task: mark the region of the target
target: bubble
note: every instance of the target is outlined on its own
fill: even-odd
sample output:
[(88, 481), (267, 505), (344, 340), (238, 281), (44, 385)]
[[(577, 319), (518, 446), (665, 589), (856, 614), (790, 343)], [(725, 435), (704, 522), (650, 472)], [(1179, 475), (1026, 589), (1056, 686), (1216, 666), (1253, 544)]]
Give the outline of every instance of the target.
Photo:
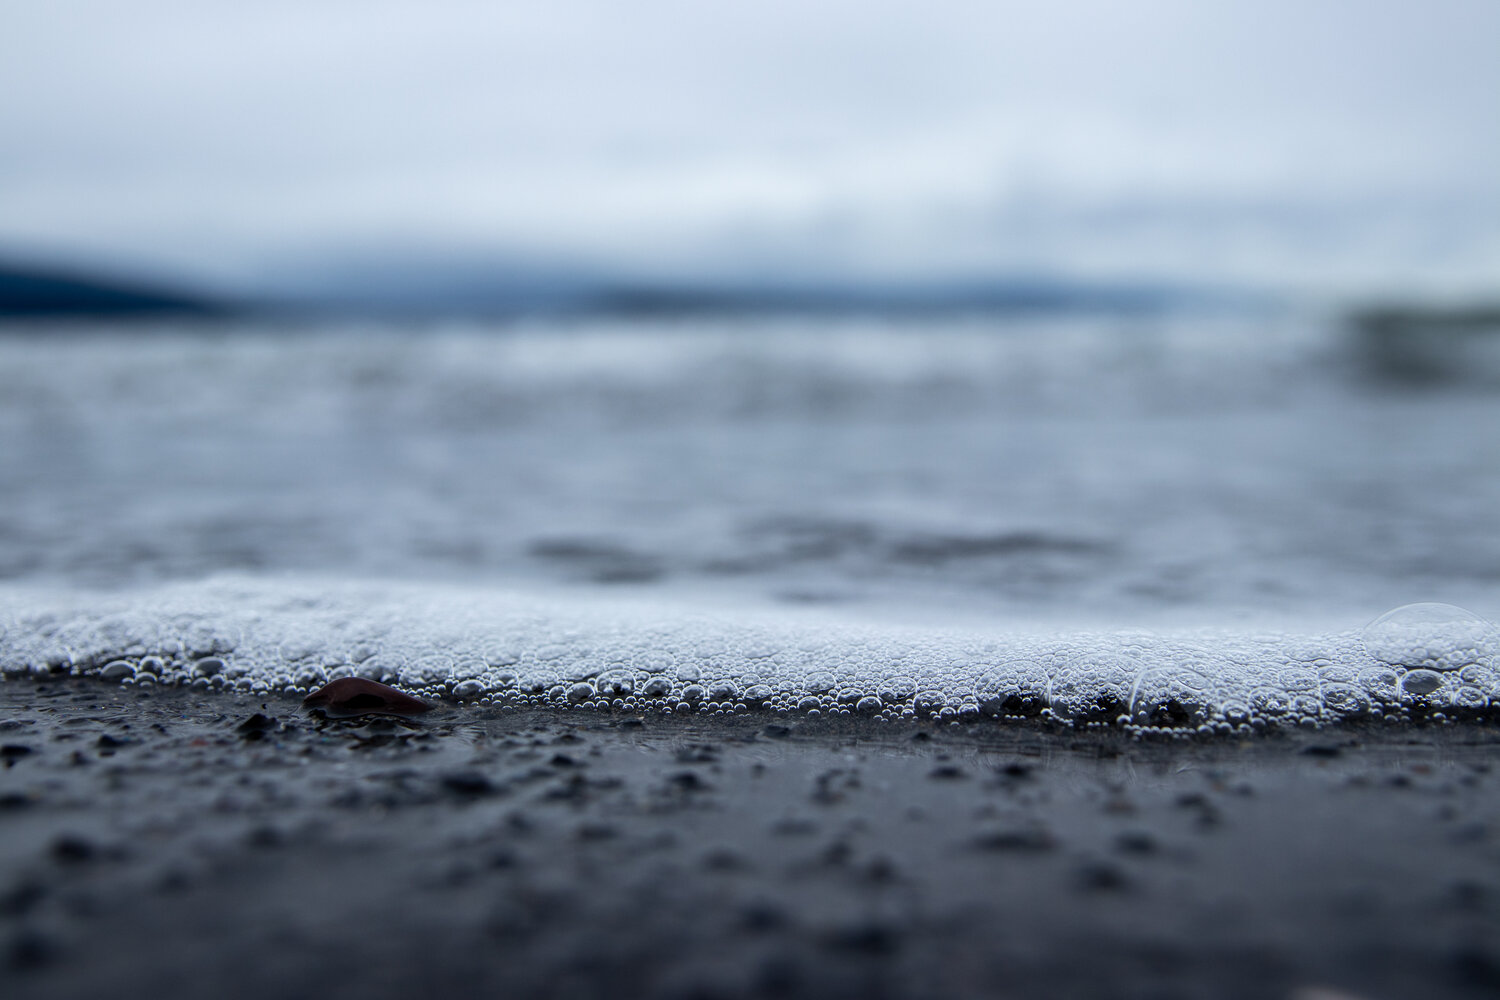
[(193, 669), (197, 676), (205, 678), (215, 676), (225, 669), (225, 661), (217, 656), (206, 656), (197, 660), (193, 665)]
[(747, 688), (744, 694), (744, 700), (751, 705), (758, 705), (772, 698), (773, 692), (769, 686), (764, 684), (754, 684)]
[(1387, 665), (1377, 667), (1369, 667), (1359, 672), (1358, 681), (1365, 691), (1375, 700), (1386, 703), (1394, 703), (1400, 701), (1401, 685), (1401, 674), (1395, 669)]
[(1367, 714), (1372, 706), (1368, 695), (1352, 684), (1335, 683), (1323, 686), (1323, 702), (1326, 709), (1336, 714), (1344, 716), (1357, 716)]
[(136, 668), (133, 663), (123, 660), (115, 660), (106, 664), (100, 671), (100, 677), (106, 680), (115, 681), (121, 681), (125, 679), (134, 677)]
[(594, 686), (587, 682), (577, 682), (566, 689), (566, 699), (573, 704), (578, 704), (589, 701), (594, 697), (596, 692)]
[(1187, 667), (1169, 666), (1146, 670), (1137, 680), (1131, 692), (1129, 718), (1138, 725), (1169, 728), (1196, 727), (1208, 718), (1208, 705), (1206, 692), (1209, 685), (1207, 677)]
[(1363, 631), (1362, 638), (1366, 651), (1377, 661), (1391, 666), (1436, 671), (1454, 671), (1473, 664), (1486, 664), (1493, 661), (1498, 646), (1496, 630), (1491, 623), (1467, 610), (1451, 605), (1435, 603), (1418, 603), (1397, 608), (1372, 621)]
[(836, 683), (835, 675), (828, 671), (817, 671), (807, 675), (803, 683), (803, 689), (809, 693), (818, 694), (826, 693), (834, 687)]
[(1124, 661), (1107, 655), (1096, 655), (1066, 664), (1053, 678), (1048, 693), (1049, 706), (1055, 718), (1084, 723), (1111, 720), (1128, 710), (1129, 693), (1123, 685), (1131, 670)]
[(1444, 684), (1442, 675), (1434, 671), (1426, 669), (1419, 669), (1408, 672), (1402, 679), (1402, 688), (1406, 693), (1419, 696), (1426, 696), (1438, 690)]
[(655, 698), (664, 696), (670, 693), (672, 685), (670, 681), (663, 677), (658, 676), (650, 679), (642, 686), (641, 693), (646, 696)]
[(594, 680), (600, 694), (610, 698), (618, 697), (622, 698), (634, 692), (634, 677), (633, 672), (623, 669), (613, 669), (602, 673)]
[(482, 682), (471, 679), (456, 684), (452, 689), (453, 696), (462, 700), (472, 700), (483, 694), (485, 689)]

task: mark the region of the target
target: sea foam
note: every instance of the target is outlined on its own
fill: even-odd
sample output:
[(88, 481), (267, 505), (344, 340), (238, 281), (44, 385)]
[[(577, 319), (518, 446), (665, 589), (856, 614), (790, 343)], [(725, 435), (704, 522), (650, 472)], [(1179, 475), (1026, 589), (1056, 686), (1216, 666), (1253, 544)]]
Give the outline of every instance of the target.
[(1306, 634), (1208, 629), (1106, 631), (902, 626), (816, 612), (740, 611), (662, 601), (627, 601), (438, 585), (220, 578), (132, 592), (10, 590), (0, 594), (0, 663), (6, 677), (85, 675), (129, 685), (170, 684), (208, 690), (301, 694), (340, 676), (361, 676), (392, 684), (424, 697), (485, 705), (627, 712), (726, 713), (753, 711), (990, 723), (1037, 718), (1074, 726), (1120, 726), (1144, 731), (1227, 732), (1369, 720), (1484, 718), (1500, 692), (1500, 639), (1491, 623), (1451, 605), (1408, 605), (1362, 628)]

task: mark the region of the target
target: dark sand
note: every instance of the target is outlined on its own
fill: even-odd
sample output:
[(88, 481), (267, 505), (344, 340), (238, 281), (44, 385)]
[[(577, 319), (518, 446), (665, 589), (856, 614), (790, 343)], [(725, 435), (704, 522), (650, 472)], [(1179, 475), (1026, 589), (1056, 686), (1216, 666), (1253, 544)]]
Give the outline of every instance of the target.
[(295, 701), (129, 689), (82, 681), (0, 682), (0, 993), (5, 997), (397, 997), (401, 996), (676, 997), (1469, 997), (1500, 991), (1500, 730), (1457, 727), (1311, 732), (1240, 741), (1141, 743), (1117, 734), (983, 726), (929, 728), (752, 716), (716, 720), (445, 709), (413, 726), (383, 719), (328, 724), (302, 715)]

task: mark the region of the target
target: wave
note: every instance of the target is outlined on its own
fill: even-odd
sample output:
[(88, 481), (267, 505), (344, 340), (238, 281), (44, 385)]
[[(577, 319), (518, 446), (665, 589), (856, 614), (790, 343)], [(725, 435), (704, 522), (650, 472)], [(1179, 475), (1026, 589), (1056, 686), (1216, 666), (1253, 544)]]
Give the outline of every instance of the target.
[(337, 677), (360, 676), (390, 683), (420, 696), (486, 705), (614, 712), (729, 714), (752, 711), (1000, 724), (1031, 719), (1072, 726), (1209, 734), (1383, 720), (1484, 719), (1500, 694), (1500, 633), (1480, 617), (1445, 604), (1403, 606), (1361, 629), (1297, 633), (1206, 628), (1153, 631), (901, 626), (802, 610), (738, 611), (684, 603), (634, 602), (440, 585), (220, 578), (126, 593), (13, 588), (0, 596), (0, 665), (6, 677), (85, 675), (128, 685), (186, 685), (194, 689), (301, 695)]

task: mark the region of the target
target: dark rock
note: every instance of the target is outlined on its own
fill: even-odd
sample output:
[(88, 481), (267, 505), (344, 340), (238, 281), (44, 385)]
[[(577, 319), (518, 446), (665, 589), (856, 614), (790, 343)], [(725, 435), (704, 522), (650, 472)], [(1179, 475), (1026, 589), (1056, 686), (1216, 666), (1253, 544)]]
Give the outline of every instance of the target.
[(3, 760), (5, 767), (13, 766), (15, 762), (34, 753), (34, 749), (30, 746), (18, 744), (6, 744), (0, 747), (0, 760)]
[(1464, 984), (1490, 992), (1500, 990), (1500, 959), (1490, 950), (1477, 946), (1464, 946), (1454, 951), (1451, 960), (1451, 966), (1457, 978)]
[(377, 715), (409, 716), (426, 713), (432, 710), (432, 706), (392, 687), (363, 678), (346, 677), (333, 681), (308, 695), (303, 702), (304, 707), (319, 710), (331, 718)]
[(442, 776), (440, 783), (444, 790), (461, 797), (474, 798), (492, 794), (497, 790), (487, 776), (476, 771), (467, 770), (451, 772)]
[(1156, 853), (1159, 847), (1155, 838), (1149, 833), (1142, 831), (1127, 831), (1118, 835), (1115, 840), (1115, 847), (1123, 853), (1139, 855), (1147, 855)]
[(1128, 887), (1128, 880), (1123, 870), (1117, 866), (1106, 862), (1089, 862), (1080, 867), (1078, 874), (1079, 885), (1087, 891), (1122, 891)]
[(784, 910), (767, 901), (755, 901), (745, 905), (740, 911), (739, 920), (741, 927), (750, 932), (762, 933), (779, 929), (789, 924), (788, 915)]
[(103, 749), (116, 749), (128, 745), (130, 741), (107, 733), (99, 736), (96, 742), (96, 747)]
[(28, 880), (19, 883), (10, 889), (0, 893), (0, 916), (11, 917), (23, 917), (33, 909), (47, 894), (47, 890), (41, 883)]
[(25, 972), (39, 969), (51, 964), (57, 959), (59, 949), (52, 939), (33, 930), (24, 928), (12, 937), (6, 949), (6, 965), (12, 971)]
[(823, 937), (824, 946), (831, 950), (873, 956), (885, 956), (893, 954), (899, 950), (901, 943), (901, 935), (897, 929), (885, 923), (873, 922), (861, 922), (833, 929)]
[(1050, 831), (1039, 827), (1024, 827), (990, 831), (980, 834), (974, 841), (974, 846), (981, 850), (1011, 852), (1043, 852), (1055, 849), (1057, 845), (1056, 839)]
[(277, 726), (277, 720), (273, 717), (269, 717), (261, 713), (255, 713), (240, 723), (236, 728), (236, 732), (249, 739), (258, 739), (268, 732), (274, 731)]
[(949, 764), (945, 764), (934, 768), (929, 774), (930, 778), (938, 780), (954, 780), (966, 777), (966, 773), (960, 766)]
[(1302, 755), (1323, 758), (1332, 758), (1342, 756), (1343, 750), (1339, 745), (1324, 743), (1314, 743), (1302, 746), (1298, 752)]
[(88, 862), (94, 859), (98, 853), (97, 849), (90, 841), (75, 835), (64, 834), (54, 840), (50, 849), (51, 856), (58, 862), (68, 864)]

